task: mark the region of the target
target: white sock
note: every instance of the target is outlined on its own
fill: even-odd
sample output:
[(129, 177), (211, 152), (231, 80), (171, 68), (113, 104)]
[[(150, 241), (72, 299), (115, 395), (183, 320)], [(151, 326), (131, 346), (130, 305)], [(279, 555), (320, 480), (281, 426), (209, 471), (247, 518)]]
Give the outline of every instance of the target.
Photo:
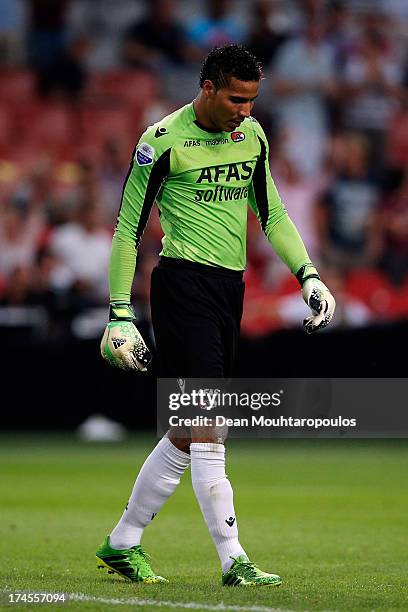
[(238, 540), (238, 531), (233, 502), (233, 491), (225, 472), (225, 448), (223, 444), (207, 443), (192, 443), (190, 447), (191, 459), (191, 471), (193, 488), (206, 523), (219, 555), (223, 572), (227, 571), (233, 562), (232, 558), (245, 553)]
[(159, 442), (144, 463), (139, 473), (126, 509), (118, 523), (110, 535), (110, 545), (116, 549), (125, 549), (139, 544), (145, 527), (150, 523), (169, 497), (176, 489), (184, 472), (190, 463), (190, 455), (176, 448), (166, 436)]

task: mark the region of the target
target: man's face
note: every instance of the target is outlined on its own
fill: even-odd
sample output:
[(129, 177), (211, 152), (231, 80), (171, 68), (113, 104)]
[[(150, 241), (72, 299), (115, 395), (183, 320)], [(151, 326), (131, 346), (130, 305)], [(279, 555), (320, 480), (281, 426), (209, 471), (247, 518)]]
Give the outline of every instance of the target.
[(250, 116), (254, 101), (258, 94), (260, 81), (241, 81), (232, 76), (227, 86), (217, 90), (214, 85), (210, 80), (206, 80), (203, 85), (203, 91), (206, 97), (206, 107), (208, 120), (212, 125), (212, 129), (217, 129), (221, 131), (230, 132), (236, 130), (245, 118)]

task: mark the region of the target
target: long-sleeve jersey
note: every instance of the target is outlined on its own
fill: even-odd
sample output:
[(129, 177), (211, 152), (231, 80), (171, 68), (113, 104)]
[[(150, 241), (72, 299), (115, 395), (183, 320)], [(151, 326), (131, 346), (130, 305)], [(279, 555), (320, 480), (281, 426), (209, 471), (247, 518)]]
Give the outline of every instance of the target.
[(210, 132), (198, 124), (192, 102), (166, 117), (146, 130), (135, 149), (130, 168), (124, 186), (120, 211), (112, 245), (109, 276), (111, 301), (129, 301), (136, 262), (136, 254), (154, 202), (158, 205), (161, 224), (164, 233), (161, 255), (236, 270), (244, 270), (246, 262), (247, 207), (248, 203), (256, 214), (263, 230), (275, 251), (294, 274), (310, 261), (306, 249), (279, 196), (270, 173), (268, 143), (260, 124), (252, 117), (245, 119), (235, 132)]

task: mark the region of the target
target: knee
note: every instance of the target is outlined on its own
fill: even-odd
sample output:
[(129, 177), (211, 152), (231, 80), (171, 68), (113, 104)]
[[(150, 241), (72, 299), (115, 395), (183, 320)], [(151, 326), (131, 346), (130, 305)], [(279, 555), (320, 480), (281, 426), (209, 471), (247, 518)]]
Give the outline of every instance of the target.
[(225, 440), (227, 436), (228, 430), (228, 426), (214, 426), (196, 427), (191, 427), (191, 441), (199, 443), (209, 443), (220, 444), (224, 445)]
[(170, 441), (175, 447), (184, 452), (190, 454), (190, 447), (191, 439), (189, 430), (185, 428), (181, 427), (172, 427), (167, 433), (166, 435)]

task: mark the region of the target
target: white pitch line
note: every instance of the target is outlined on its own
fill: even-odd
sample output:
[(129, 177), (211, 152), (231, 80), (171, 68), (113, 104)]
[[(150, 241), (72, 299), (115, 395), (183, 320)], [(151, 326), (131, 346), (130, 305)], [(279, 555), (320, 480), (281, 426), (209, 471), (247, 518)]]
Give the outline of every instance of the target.
[(194, 602), (177, 602), (161, 600), (132, 598), (128, 599), (107, 598), (87, 595), (80, 593), (69, 593), (70, 601), (103, 603), (110, 605), (118, 605), (143, 606), (169, 608), (179, 608), (197, 610), (204, 610), (212, 612), (294, 612), (290, 610), (278, 608), (273, 608), (262, 606), (247, 606), (231, 605), (220, 603), (216, 605)]

